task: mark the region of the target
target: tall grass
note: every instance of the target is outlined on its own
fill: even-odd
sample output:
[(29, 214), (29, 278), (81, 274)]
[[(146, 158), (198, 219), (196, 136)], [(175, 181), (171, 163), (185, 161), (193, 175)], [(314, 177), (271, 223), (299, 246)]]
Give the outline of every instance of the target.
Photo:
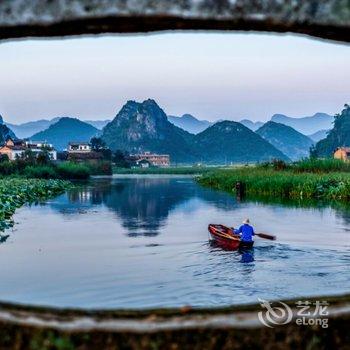
[(304, 172), (311, 173), (319, 173), (342, 172), (350, 172), (350, 162), (346, 162), (338, 159), (332, 159), (330, 158), (326, 159), (306, 158), (297, 162), (291, 163), (287, 163), (283, 161), (279, 160), (274, 160), (276, 161), (262, 163), (257, 165), (258, 168), (267, 169), (272, 169), (278, 171), (291, 170), (298, 173)]
[(4, 161), (0, 162), (0, 175), (5, 177), (10, 175), (23, 176), (29, 178), (59, 179), (87, 179), (91, 175), (112, 175), (112, 169), (110, 161), (102, 161), (95, 163), (91, 163), (87, 162), (83, 163), (67, 162), (59, 163), (57, 166), (55, 163), (49, 162), (46, 164), (41, 164), (30, 162), (24, 159), (19, 159), (14, 161)]
[(78, 163), (70, 162), (59, 163), (56, 169), (59, 178), (64, 179), (75, 179), (79, 180), (88, 179), (90, 175), (90, 173), (89, 169), (86, 165)]
[(86, 163), (87, 168), (88, 167), (90, 175), (112, 175), (112, 167), (111, 162), (107, 161), (100, 161), (96, 163)]
[(45, 165), (43, 166), (28, 166), (24, 169), (23, 174), (26, 178), (31, 178), (53, 179), (58, 177), (57, 174), (56, 169), (51, 166)]
[(203, 185), (218, 189), (232, 192), (235, 191), (235, 183), (240, 182), (245, 183), (246, 194), (249, 196), (272, 197), (300, 199), (307, 198), (346, 200), (350, 200), (350, 174), (344, 172), (328, 173), (314, 173), (296, 172), (292, 170), (277, 171), (270, 169), (253, 168), (245, 169), (244, 168), (232, 170), (223, 170), (203, 175), (198, 178), (198, 182)]
[(291, 165), (291, 168), (296, 172), (324, 173), (339, 172), (350, 172), (350, 162), (345, 162), (341, 160), (337, 159), (304, 159)]

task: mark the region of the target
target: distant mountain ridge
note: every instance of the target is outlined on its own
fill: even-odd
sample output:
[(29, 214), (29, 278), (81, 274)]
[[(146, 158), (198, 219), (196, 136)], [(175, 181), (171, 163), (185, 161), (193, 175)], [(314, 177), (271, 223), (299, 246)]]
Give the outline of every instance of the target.
[(51, 120), (42, 119), (36, 121), (32, 121), (20, 124), (14, 124), (6, 122), (4, 123), (13, 130), (19, 138), (25, 138), (30, 136), (36, 133), (46, 129), (52, 124), (53, 124), (58, 121), (59, 118), (55, 118)]
[(239, 122), (244, 125), (253, 131), (255, 131), (261, 127), (264, 123), (260, 121), (258, 121), (254, 122), (248, 119), (244, 119)]
[(169, 154), (173, 163), (185, 163), (202, 162), (219, 164), (234, 162), (249, 162), (269, 160), (273, 158), (289, 159), (285, 155), (258, 135), (240, 123), (229, 121), (218, 122), (196, 135), (187, 132), (169, 122), (167, 116), (154, 100), (147, 100), (141, 103), (133, 101), (128, 101), (112, 121), (103, 130), (102, 138), (112, 150), (120, 149), (132, 152), (141, 152), (148, 151)]
[[(61, 117), (56, 117), (52, 119), (42, 119), (34, 121), (27, 122), (20, 124), (16, 124), (5, 122), (5, 123), (10, 129), (14, 131), (18, 138), (26, 138), (30, 137), (38, 132), (46, 130), (49, 126), (56, 123)], [(91, 125), (100, 130), (104, 129), (102, 128), (111, 120), (105, 119), (107, 120), (92, 120), (82, 121)]]
[(185, 114), (181, 117), (171, 116), (168, 115), (168, 119), (171, 123), (180, 128), (193, 134), (197, 134), (203, 131), (207, 128), (213, 124), (213, 123), (206, 120), (200, 120), (196, 118), (189, 114)]
[(295, 161), (309, 156), (310, 147), (315, 143), (308, 137), (289, 126), (271, 121), (269, 121), (259, 128), (256, 132), (258, 134), (291, 159)]
[(331, 129), (323, 129), (325, 130), (320, 130), (310, 135), (307, 135), (308, 137), (312, 139), (315, 143), (321, 140), (326, 138), (328, 134)]
[[(82, 121), (78, 119), (66, 117), (57, 117), (50, 120), (44, 119), (17, 125), (5, 122), (10, 131), (2, 130), (6, 138), (11, 131), (13, 136), (21, 138), (41, 139), (52, 143), (59, 149), (66, 149), (68, 141), (89, 141), (91, 134), (98, 135), (98, 131), (104, 128), (108, 131), (99, 133), (109, 141), (107, 143), (114, 149), (123, 149), (134, 152), (143, 151), (155, 151), (170, 154), (174, 162), (190, 162), (211, 161), (207, 156), (211, 151), (200, 146), (205, 143), (207, 147), (216, 147), (218, 153), (220, 148), (214, 142), (210, 143), (203, 139), (203, 133), (209, 129), (213, 139), (222, 137), (221, 144), (226, 144), (226, 138), (240, 138), (241, 148), (246, 149), (246, 158), (260, 160), (264, 158), (272, 159), (265, 155), (270, 152), (275, 157), (281, 157), (276, 151), (282, 152), (284, 157), (294, 158), (307, 155), (306, 149), (311, 141), (316, 142), (327, 136), (327, 129), (319, 130), (320, 127), (332, 125), (333, 118), (326, 113), (317, 113), (310, 117), (294, 118), (279, 114), (272, 115), (270, 124), (244, 119), (229, 126), (230, 132), (226, 132), (224, 128), (210, 129), (223, 121), (212, 122), (205, 120), (200, 120), (189, 114), (185, 114), (181, 117), (167, 116), (153, 100), (148, 100), (141, 103), (129, 100), (127, 103), (113, 120), (96, 120)], [(273, 146), (275, 150), (269, 149), (266, 154), (261, 149), (257, 150), (252, 158), (249, 150), (250, 145), (246, 140), (260, 144), (247, 130), (256, 131), (266, 125), (270, 125), (260, 131), (259, 137)], [(223, 149), (224, 157), (213, 154), (213, 162), (223, 161), (228, 162), (244, 161), (238, 149), (232, 149), (233, 145), (228, 144), (229, 149)], [(60, 124), (52, 129), (50, 127), (57, 124), (60, 119), (73, 119), (82, 123), (64, 127), (65, 133), (61, 129)], [(242, 132), (237, 124), (247, 127)], [(292, 128), (289, 132), (282, 125)], [(87, 125), (91, 126), (88, 131), (84, 130)], [(278, 123), (279, 127), (271, 123)], [(217, 137), (213, 134), (218, 131)], [(306, 132), (310, 137), (305, 136)]]
[(108, 119), (104, 119), (106, 120), (83, 120), (84, 122), (89, 124), (100, 130), (101, 130), (112, 120)]
[[(284, 124), (292, 127), (303, 134), (312, 138), (317, 142), (321, 136), (327, 136), (320, 131), (331, 129), (333, 117), (323, 113), (316, 113), (314, 116), (301, 118), (294, 118), (279, 114), (275, 114), (271, 119), (272, 121)], [(4, 122), (19, 138), (26, 138), (46, 129), (51, 125), (57, 122), (60, 117), (57, 117), (50, 120), (48, 119), (43, 119), (19, 124)], [(189, 114), (185, 114), (181, 117), (168, 115), (168, 120), (174, 125), (193, 134), (197, 134), (203, 131), (214, 123), (222, 121), (222, 119), (212, 122), (205, 120), (200, 120)], [(254, 131), (261, 127), (264, 123), (260, 121), (252, 121), (248, 119), (241, 119), (240, 123)], [(104, 120), (81, 120), (101, 130), (112, 120), (106, 119)]]
[(312, 116), (297, 118), (288, 117), (284, 115), (280, 114), (276, 114), (272, 116), (271, 121), (289, 126), (290, 126), (301, 133), (305, 135), (309, 135), (317, 132), (324, 129), (332, 129), (333, 117), (325, 113), (317, 113)]
[(30, 139), (40, 141), (45, 141), (54, 145), (57, 150), (63, 150), (67, 148), (69, 142), (73, 141), (84, 142), (89, 142), (92, 137), (99, 135), (100, 132), (101, 131), (89, 124), (81, 121), (79, 119), (67, 117), (62, 117), (55, 123), (51, 125), (45, 130), (37, 133), (31, 136)]

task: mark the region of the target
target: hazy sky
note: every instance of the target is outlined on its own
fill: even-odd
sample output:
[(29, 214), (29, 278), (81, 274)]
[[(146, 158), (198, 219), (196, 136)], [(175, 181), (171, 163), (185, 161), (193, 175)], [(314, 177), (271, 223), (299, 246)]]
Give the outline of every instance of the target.
[(167, 114), (178, 115), (190, 113), (198, 118), (211, 120), (222, 119), (238, 120), (245, 118), (265, 121), (275, 113), (281, 113), (293, 116), (305, 116), (320, 111), (332, 114), (339, 112), (344, 104), (350, 102), (350, 46), (308, 39), (304, 37), (222, 33), (171, 33), (146, 36), (110, 36), (73, 39), (4, 42), (0, 44), (0, 113), (8, 122), (22, 122), (36, 119), (60, 116), (72, 116), (84, 119), (111, 119), (128, 99), (140, 101), (149, 98), (155, 99)]

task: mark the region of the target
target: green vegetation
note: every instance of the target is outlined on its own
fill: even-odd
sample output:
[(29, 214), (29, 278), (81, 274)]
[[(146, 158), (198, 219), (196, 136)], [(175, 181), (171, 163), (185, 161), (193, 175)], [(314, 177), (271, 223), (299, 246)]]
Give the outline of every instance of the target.
[(340, 114), (336, 114), (334, 121), (334, 126), (332, 130), (328, 134), (326, 138), (318, 142), (311, 152), (312, 157), (328, 157), (332, 156), (333, 152), (337, 147), (346, 146), (350, 146), (350, 106), (345, 104), (345, 107)]
[(78, 163), (68, 162), (64, 162), (57, 165), (51, 163), (43, 164), (44, 165), (36, 164), (32, 164), (25, 161), (21, 159), (14, 161), (5, 161), (0, 163), (0, 175), (5, 176), (13, 175), (16, 176), (22, 176), (28, 178), (58, 179), (88, 179), (90, 175), (90, 169), (86, 165)]
[[(349, 168), (345, 163), (343, 169), (338, 161), (316, 160), (305, 160), (288, 166), (282, 162), (275, 162), (271, 164), (264, 164), (258, 167), (240, 168), (228, 170), (219, 170), (203, 175), (198, 178), (198, 182), (203, 185), (222, 190), (231, 191), (235, 191), (235, 183), (242, 182), (245, 187), (245, 192), (249, 198), (267, 198), (272, 197), (298, 199), (350, 200), (350, 179)], [(337, 171), (326, 169), (327, 165), (331, 165)]]
[(81, 180), (89, 178), (90, 174), (89, 168), (84, 164), (69, 162), (65, 162), (57, 165), (56, 169), (55, 167), (56, 173), (58, 178), (65, 179), (77, 179)]
[(207, 173), (219, 168), (209, 167), (177, 167), (159, 168), (155, 167), (145, 168), (127, 168), (113, 167), (113, 173), (118, 174), (156, 174), (189, 175), (195, 175)]
[(88, 168), (89, 175), (112, 175), (112, 165), (110, 161), (104, 160), (106, 161), (101, 161), (94, 163), (84, 163), (83, 165)]
[(281, 170), (289, 170), (295, 173), (321, 173), (344, 172), (350, 172), (350, 163), (337, 159), (330, 158), (326, 159), (306, 158), (294, 163), (286, 163), (279, 160), (275, 160), (271, 162), (262, 163), (257, 165), (258, 168), (266, 169)]
[(59, 176), (58, 175), (55, 168), (51, 166), (45, 165), (40, 166), (36, 166), (30, 165), (32, 166), (26, 166), (23, 171), (23, 175), (28, 178), (38, 178), (49, 179), (56, 178)]
[(70, 183), (62, 180), (44, 180), (34, 179), (12, 178), (6, 178), (4, 179), (0, 179), (0, 232), (7, 228), (13, 226), (12, 216), (17, 208), (21, 207), (25, 203), (30, 202), (28, 203), (34, 202), (52, 197), (64, 192)]
[(25, 159), (18, 159), (14, 161), (10, 161), (6, 160), (0, 161), (0, 176), (10, 176), (8, 175), (22, 176), (28, 178), (59, 179), (77, 179), (79, 180), (88, 179), (90, 175), (112, 175), (112, 169), (110, 161), (100, 161), (93, 163), (86, 162), (82, 163), (68, 162), (63, 162), (56, 164), (53, 163), (48, 160), (43, 162), (39, 162), (40, 158), (35, 160)]
[(318, 159), (312, 158), (310, 159), (305, 159), (291, 165), (290, 168), (295, 172), (325, 173), (340, 172), (350, 172), (350, 162), (345, 162), (341, 160), (331, 158), (325, 159)]

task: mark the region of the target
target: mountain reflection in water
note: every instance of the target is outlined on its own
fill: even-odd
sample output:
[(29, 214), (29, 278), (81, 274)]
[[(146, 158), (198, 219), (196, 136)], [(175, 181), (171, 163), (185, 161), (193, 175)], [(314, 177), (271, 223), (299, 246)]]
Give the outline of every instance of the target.
[[(295, 202), (291, 203), (252, 201), (239, 202), (229, 194), (200, 187), (191, 177), (161, 176), (135, 176), (94, 179), (40, 205), (26, 205), (19, 209), (14, 216), (15, 226), (4, 233), (0, 249), (0, 300), (24, 303), (65, 307), (114, 308), (139, 308), (191, 306), (218, 306), (257, 302), (259, 297), (267, 300), (349, 292), (350, 286), (350, 269), (349, 210), (340, 204)], [(237, 225), (248, 216), (257, 231), (277, 235), (276, 242), (257, 238), (252, 251), (227, 251), (208, 243), (208, 223), (221, 223), (228, 226)]]
[(196, 185), (191, 178), (164, 177), (160, 177), (155, 179), (143, 178), (102, 179), (96, 180), (93, 185), (78, 186), (68, 192), (66, 196), (62, 196), (58, 200), (51, 203), (51, 207), (65, 215), (80, 213), (82, 214), (87, 210), (94, 206), (102, 205), (114, 212), (130, 236), (136, 236), (140, 235), (153, 236), (159, 234), (169, 214), (174, 208), (186, 205), (190, 200), (194, 206), (186, 208), (190, 211), (195, 209), (195, 200), (207, 202), (221, 210), (232, 210), (238, 205), (233, 198), (227, 194), (223, 194), (219, 201), (216, 193), (208, 189), (203, 188)]

